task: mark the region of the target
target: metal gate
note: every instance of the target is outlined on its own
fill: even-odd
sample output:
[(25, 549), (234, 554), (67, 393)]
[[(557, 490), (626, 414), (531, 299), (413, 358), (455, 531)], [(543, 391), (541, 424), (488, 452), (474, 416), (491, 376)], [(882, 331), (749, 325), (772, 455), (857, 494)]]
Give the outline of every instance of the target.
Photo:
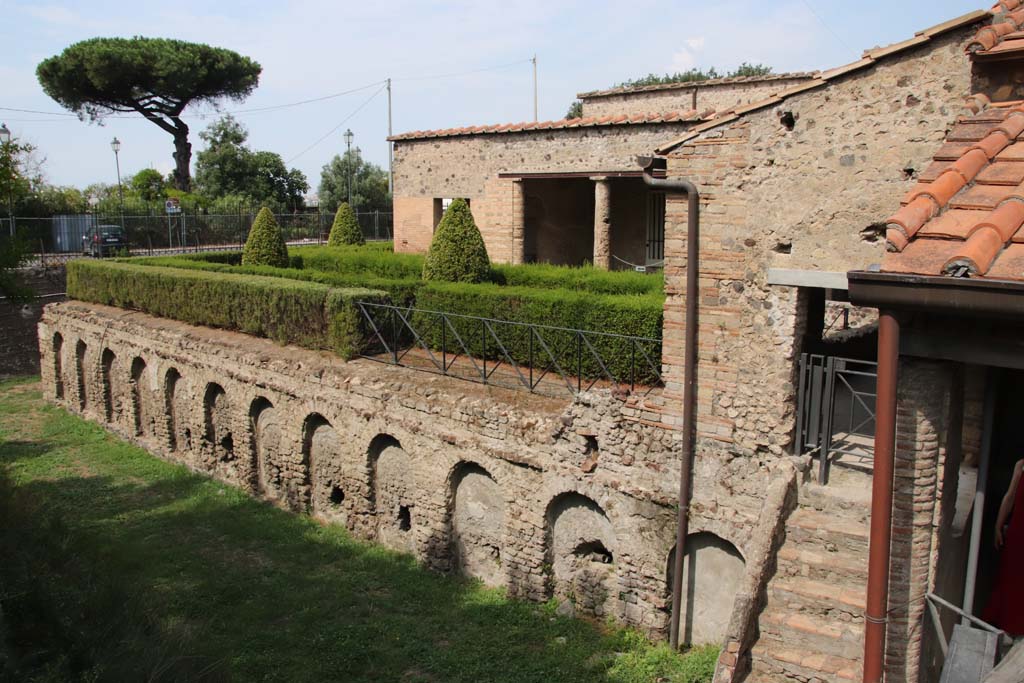
[(845, 463), (868, 465), (873, 464), (873, 442), (875, 430), (875, 409), (877, 374), (877, 363), (838, 357), (803, 353), (800, 358), (798, 392), (798, 404), (795, 453), (816, 453), (819, 459), (818, 483), (827, 484), (832, 461), (842, 458)]

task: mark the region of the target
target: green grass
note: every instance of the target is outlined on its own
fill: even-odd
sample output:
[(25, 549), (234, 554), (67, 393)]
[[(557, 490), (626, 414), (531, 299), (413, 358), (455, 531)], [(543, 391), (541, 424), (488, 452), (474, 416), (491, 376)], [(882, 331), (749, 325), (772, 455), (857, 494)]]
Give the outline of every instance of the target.
[(510, 600), (501, 591), (425, 571), (411, 558), (349, 537), (344, 529), (281, 511), (227, 486), (158, 459), (91, 424), (43, 402), (35, 378), (0, 382), (0, 619), (0, 680), (56, 681), (173, 680), (520, 683), (577, 681), (619, 683), (708, 681), (716, 650), (704, 647), (681, 657), (629, 631), (554, 616), (553, 607)]

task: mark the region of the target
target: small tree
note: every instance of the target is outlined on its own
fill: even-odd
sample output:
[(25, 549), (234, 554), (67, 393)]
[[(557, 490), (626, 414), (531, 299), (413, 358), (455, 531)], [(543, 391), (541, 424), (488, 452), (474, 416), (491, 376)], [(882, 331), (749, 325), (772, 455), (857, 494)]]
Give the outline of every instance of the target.
[(423, 276), (425, 280), (478, 283), (487, 279), (490, 274), (490, 264), (483, 238), (474, 220), (468, 204), (465, 199), (454, 199), (439, 224), (424, 262)]
[(279, 227), (269, 208), (263, 207), (257, 215), (250, 230), (246, 243), (243, 250), (242, 265), (263, 265), (279, 267), (288, 267), (289, 263), (288, 252)]
[(362, 232), (355, 215), (348, 203), (343, 202), (338, 207), (328, 239), (328, 246), (361, 245), (366, 244)]

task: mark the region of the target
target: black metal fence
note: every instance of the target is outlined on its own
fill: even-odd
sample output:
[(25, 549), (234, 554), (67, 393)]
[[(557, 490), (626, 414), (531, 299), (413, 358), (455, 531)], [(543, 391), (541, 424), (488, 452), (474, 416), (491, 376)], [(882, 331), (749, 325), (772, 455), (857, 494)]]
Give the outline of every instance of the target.
[(526, 390), (549, 395), (576, 394), (601, 386), (634, 391), (641, 387), (647, 390), (662, 384), (660, 370), (662, 341), (657, 339), (501, 320), (390, 305), (359, 302), (358, 306), (369, 331), (371, 344), (362, 357), (380, 362), (418, 369), (486, 384)]
[(839, 459), (854, 466), (866, 465), (873, 460), (873, 441), (875, 430), (875, 406), (878, 363), (853, 359), (812, 354), (801, 354), (799, 370), (797, 423), (796, 432), (796, 454), (816, 453), (819, 459), (819, 483), (827, 484), (832, 461)]
[[(53, 216), (44, 218), (14, 218), (14, 227), (29, 239), (34, 251), (44, 254), (76, 254), (84, 251), (85, 243), (92, 229), (103, 224), (123, 227), (129, 249), (133, 251), (152, 252), (226, 248), (236, 248), (244, 244), (258, 208), (246, 208), (237, 212), (212, 214), (189, 208), (173, 215), (156, 211), (125, 213), (101, 213)], [(318, 243), (326, 239), (334, 219), (333, 214), (324, 212), (274, 213), (286, 241)], [(393, 213), (384, 211), (357, 211), (356, 215), (366, 240), (391, 240), (393, 235)], [(9, 218), (3, 227), (10, 230)]]

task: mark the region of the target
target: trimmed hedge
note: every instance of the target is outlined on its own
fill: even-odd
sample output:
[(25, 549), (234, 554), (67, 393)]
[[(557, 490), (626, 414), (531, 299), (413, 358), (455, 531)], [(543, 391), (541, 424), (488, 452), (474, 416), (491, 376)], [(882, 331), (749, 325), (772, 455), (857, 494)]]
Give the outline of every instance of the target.
[(250, 230), (242, 252), (242, 264), (247, 265), (266, 265), (284, 267), (288, 265), (288, 250), (276, 220), (268, 208), (264, 206), (257, 215)]
[(235, 330), (313, 349), (331, 349), (346, 359), (356, 356), (365, 346), (367, 335), (361, 314), (354, 305), (355, 300), (388, 303), (387, 293), (363, 288), (336, 288), (324, 284), (273, 277), (192, 270), (119, 262), (102, 262), (76, 258), (67, 264), (67, 293), (71, 298), (136, 310), (193, 324)]
[(495, 264), (492, 268), (492, 281), (500, 285), (543, 288), (547, 289), (558, 288), (606, 294), (664, 295), (664, 276), (659, 273), (641, 273), (633, 271), (611, 271), (599, 269), (592, 266), (570, 267), (545, 264), (525, 264), (521, 265)]
[(348, 245), (363, 245), (365, 240), (355, 215), (348, 203), (342, 202), (339, 206), (333, 221), (327, 244), (333, 247)]
[[(474, 285), (462, 283), (428, 283), (419, 289), (416, 302), (417, 309), (592, 331), (587, 337), (615, 379), (628, 382), (631, 377), (639, 383), (654, 381), (655, 377), (639, 350), (634, 354), (633, 345), (628, 340), (596, 334), (596, 332), (661, 339), (664, 300), (659, 296), (600, 295), (581, 292), (500, 286), (491, 284)], [(544, 340), (565, 372), (574, 375), (579, 362), (584, 377), (601, 379), (606, 376), (585, 343), (578, 347), (576, 335), (568, 331), (547, 329), (542, 332)], [(479, 322), (451, 318), (452, 323), (474, 356), (482, 357), (486, 351), (487, 358), (496, 360), (502, 357), (493, 338), (486, 333)], [(530, 334), (519, 326), (495, 324), (493, 329), (516, 363), (528, 364), (530, 356)], [(441, 349), (441, 324), (429, 325), (439, 317), (417, 312), (417, 329), (425, 330), (424, 339), (432, 348)], [(534, 359), (538, 367), (546, 366), (547, 357), (540, 344), (534, 339)], [(643, 348), (656, 366), (660, 367), (660, 347), (644, 343)], [(453, 349), (450, 333), (446, 331), (448, 348)]]
[(301, 268), (350, 274), (371, 274), (388, 279), (422, 279), (424, 256), (417, 254), (398, 254), (374, 248), (362, 247), (304, 247), (291, 250), (295, 256), (301, 258)]
[[(416, 292), (423, 283), (418, 279), (395, 279), (383, 278), (370, 274), (350, 274), (295, 268), (277, 268), (266, 266), (245, 266), (173, 256), (163, 257), (127, 258), (124, 262), (147, 266), (155, 266), (207, 272), (255, 275), (319, 283), (340, 288), (359, 288), (386, 291), (393, 302), (412, 306), (415, 301)], [(292, 256), (293, 261), (300, 257)]]
[(490, 275), (490, 262), (482, 236), (474, 220), (468, 204), (465, 199), (454, 199), (444, 214), (434, 234), (424, 262), (422, 274), (425, 281), (437, 281), (479, 283), (488, 280)]

